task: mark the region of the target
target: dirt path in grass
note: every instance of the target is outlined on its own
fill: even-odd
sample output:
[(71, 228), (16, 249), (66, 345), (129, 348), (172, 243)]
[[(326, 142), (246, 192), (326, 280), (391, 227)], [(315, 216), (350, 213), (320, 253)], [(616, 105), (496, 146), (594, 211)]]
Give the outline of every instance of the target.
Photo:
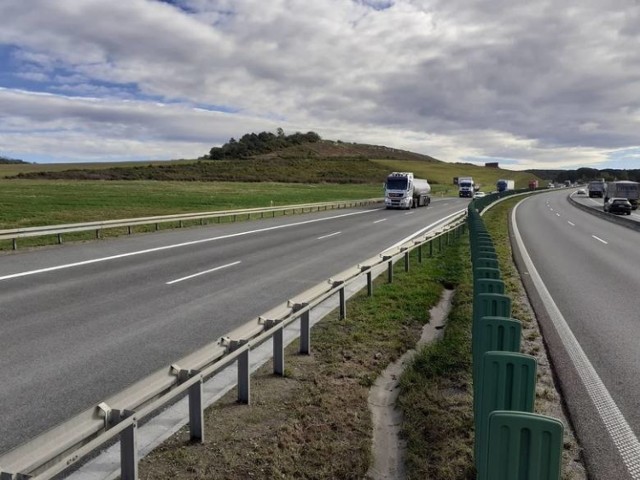
[[(400, 435), (402, 416), (400, 410), (395, 406), (399, 391), (398, 387), (400, 376), (405, 366), (414, 356), (417, 350), (410, 350), (395, 362), (391, 363), (376, 380), (369, 393), (368, 402), (372, 417), (373, 430), (372, 449), (373, 462), (368, 472), (368, 476), (373, 480), (402, 479), (406, 478), (404, 466), (404, 457), (405, 447)], [(430, 322), (423, 327), (422, 334), (416, 348), (439, 337), (450, 309), (454, 290), (445, 290), (438, 304), (430, 310)]]

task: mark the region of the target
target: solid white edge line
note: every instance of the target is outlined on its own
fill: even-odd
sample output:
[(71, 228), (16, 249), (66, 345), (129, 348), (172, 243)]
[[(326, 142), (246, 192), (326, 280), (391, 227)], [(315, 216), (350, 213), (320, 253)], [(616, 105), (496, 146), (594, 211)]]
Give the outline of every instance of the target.
[(325, 239), (337, 235), (341, 234), (341, 231), (337, 231), (339, 232), (336, 232), (319, 237), (317, 237), (318, 240)]
[(466, 211), (466, 209), (464, 209), (453, 213), (427, 226), (408, 236), (382, 251), (381, 255), (387, 251), (397, 247), (403, 244), (409, 240), (432, 228), (437, 225), (443, 223), (450, 218), (460, 214)]
[(241, 263), (241, 261), (238, 261), (228, 264), (217, 267), (204, 271), (178, 279), (172, 281), (166, 282), (166, 285), (171, 285), (177, 283), (203, 275), (233, 266)]
[(387, 218), (384, 218), (373, 222), (373, 224), (376, 224), (382, 222), (387, 221)]
[(593, 238), (603, 243), (604, 244), (608, 244), (608, 242), (594, 235), (592, 235)]
[(620, 454), (627, 469), (633, 479), (640, 479), (640, 443), (585, 354), (538, 273), (525, 247), (516, 222), (516, 211), (521, 202), (513, 208), (511, 220), (515, 239), (520, 250), (528, 272), (546, 308), (550, 318), (586, 389), (606, 429), (610, 435), (615, 446)]
[(166, 250), (187, 246), (210, 242), (218, 240), (275, 230), (324, 221), (339, 218), (356, 215), (374, 212), (383, 209), (374, 209), (364, 211), (348, 213), (331, 217), (310, 220), (288, 224), (247, 231), (226, 235), (159, 247), (99, 258), (67, 264), (35, 270), (0, 276), (0, 281), (59, 270), (113, 260), (138, 255)]

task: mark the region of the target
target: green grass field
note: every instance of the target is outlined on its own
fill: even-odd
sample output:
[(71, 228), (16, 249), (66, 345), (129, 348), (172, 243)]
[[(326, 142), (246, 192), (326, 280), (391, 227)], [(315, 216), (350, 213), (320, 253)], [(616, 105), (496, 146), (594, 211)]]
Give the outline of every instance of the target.
[(382, 196), (381, 185), (336, 185), (328, 184), (316, 185), (261, 183), (135, 181), (131, 182), (0, 180), (0, 229), (139, 217), (180, 213), (213, 211), (243, 208), (277, 206), (338, 200), (377, 198)]

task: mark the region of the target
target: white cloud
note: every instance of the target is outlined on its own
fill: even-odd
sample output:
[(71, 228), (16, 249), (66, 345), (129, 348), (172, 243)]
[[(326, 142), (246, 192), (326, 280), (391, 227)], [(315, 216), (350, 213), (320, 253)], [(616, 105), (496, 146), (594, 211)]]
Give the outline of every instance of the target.
[[(12, 87), (0, 92), (0, 148), (15, 151), (10, 134), (21, 124), (22, 144), (43, 128), (48, 130), (47, 143), (59, 139), (72, 159), (83, 152), (74, 152), (66, 136), (84, 135), (89, 143), (116, 138), (155, 148), (154, 142), (177, 142), (171, 152), (184, 147), (186, 153), (256, 129), (314, 130), (329, 138), (367, 142), (417, 150), (447, 161), (470, 161), (492, 157), (518, 160), (518, 168), (533, 165), (548, 168), (602, 163), (611, 152), (638, 144), (640, 56), (638, 49), (640, 5), (623, 0), (585, 0), (577, 4), (566, 0), (528, 2), (460, 0), (320, 0), (312, 3), (305, 0), (183, 0), (170, 3), (147, 0), (120, 2), (61, 0), (11, 0), (0, 3), (0, 16), (11, 19), (0, 31), (0, 45), (11, 45), (12, 68), (0, 80), (10, 78)], [(45, 99), (17, 91), (19, 79), (32, 81), (28, 88), (65, 94)], [(236, 113), (225, 114), (204, 113), (190, 107), (202, 106)], [(155, 118), (157, 101), (171, 105)], [(82, 100), (73, 96), (100, 97), (100, 101)]]

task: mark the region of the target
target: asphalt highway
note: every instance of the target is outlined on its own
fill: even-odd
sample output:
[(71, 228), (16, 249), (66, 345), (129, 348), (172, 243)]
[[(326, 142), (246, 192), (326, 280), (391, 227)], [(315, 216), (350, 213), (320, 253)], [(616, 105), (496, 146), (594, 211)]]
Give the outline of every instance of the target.
[(67, 419), (155, 371), (213, 341), (264, 312), (345, 269), (371, 257), (438, 220), (466, 208), (468, 199), (434, 199), (430, 207), (404, 211), (370, 208), (338, 210), (240, 223), (177, 230), (4, 254), (0, 256), (0, 402), (0, 452), (4, 452)]
[[(640, 445), (637, 438), (640, 433), (640, 351), (638, 344), (640, 333), (637, 293), (640, 289), (640, 256), (638, 252), (638, 232), (572, 206), (567, 199), (568, 190), (532, 196), (518, 205), (514, 216), (517, 229), (534, 269), (519, 258), (521, 273), (533, 302), (570, 412), (580, 441), (584, 448), (588, 468), (593, 478), (610, 479), (640, 478)], [(537, 279), (547, 293), (531, 293)]]

